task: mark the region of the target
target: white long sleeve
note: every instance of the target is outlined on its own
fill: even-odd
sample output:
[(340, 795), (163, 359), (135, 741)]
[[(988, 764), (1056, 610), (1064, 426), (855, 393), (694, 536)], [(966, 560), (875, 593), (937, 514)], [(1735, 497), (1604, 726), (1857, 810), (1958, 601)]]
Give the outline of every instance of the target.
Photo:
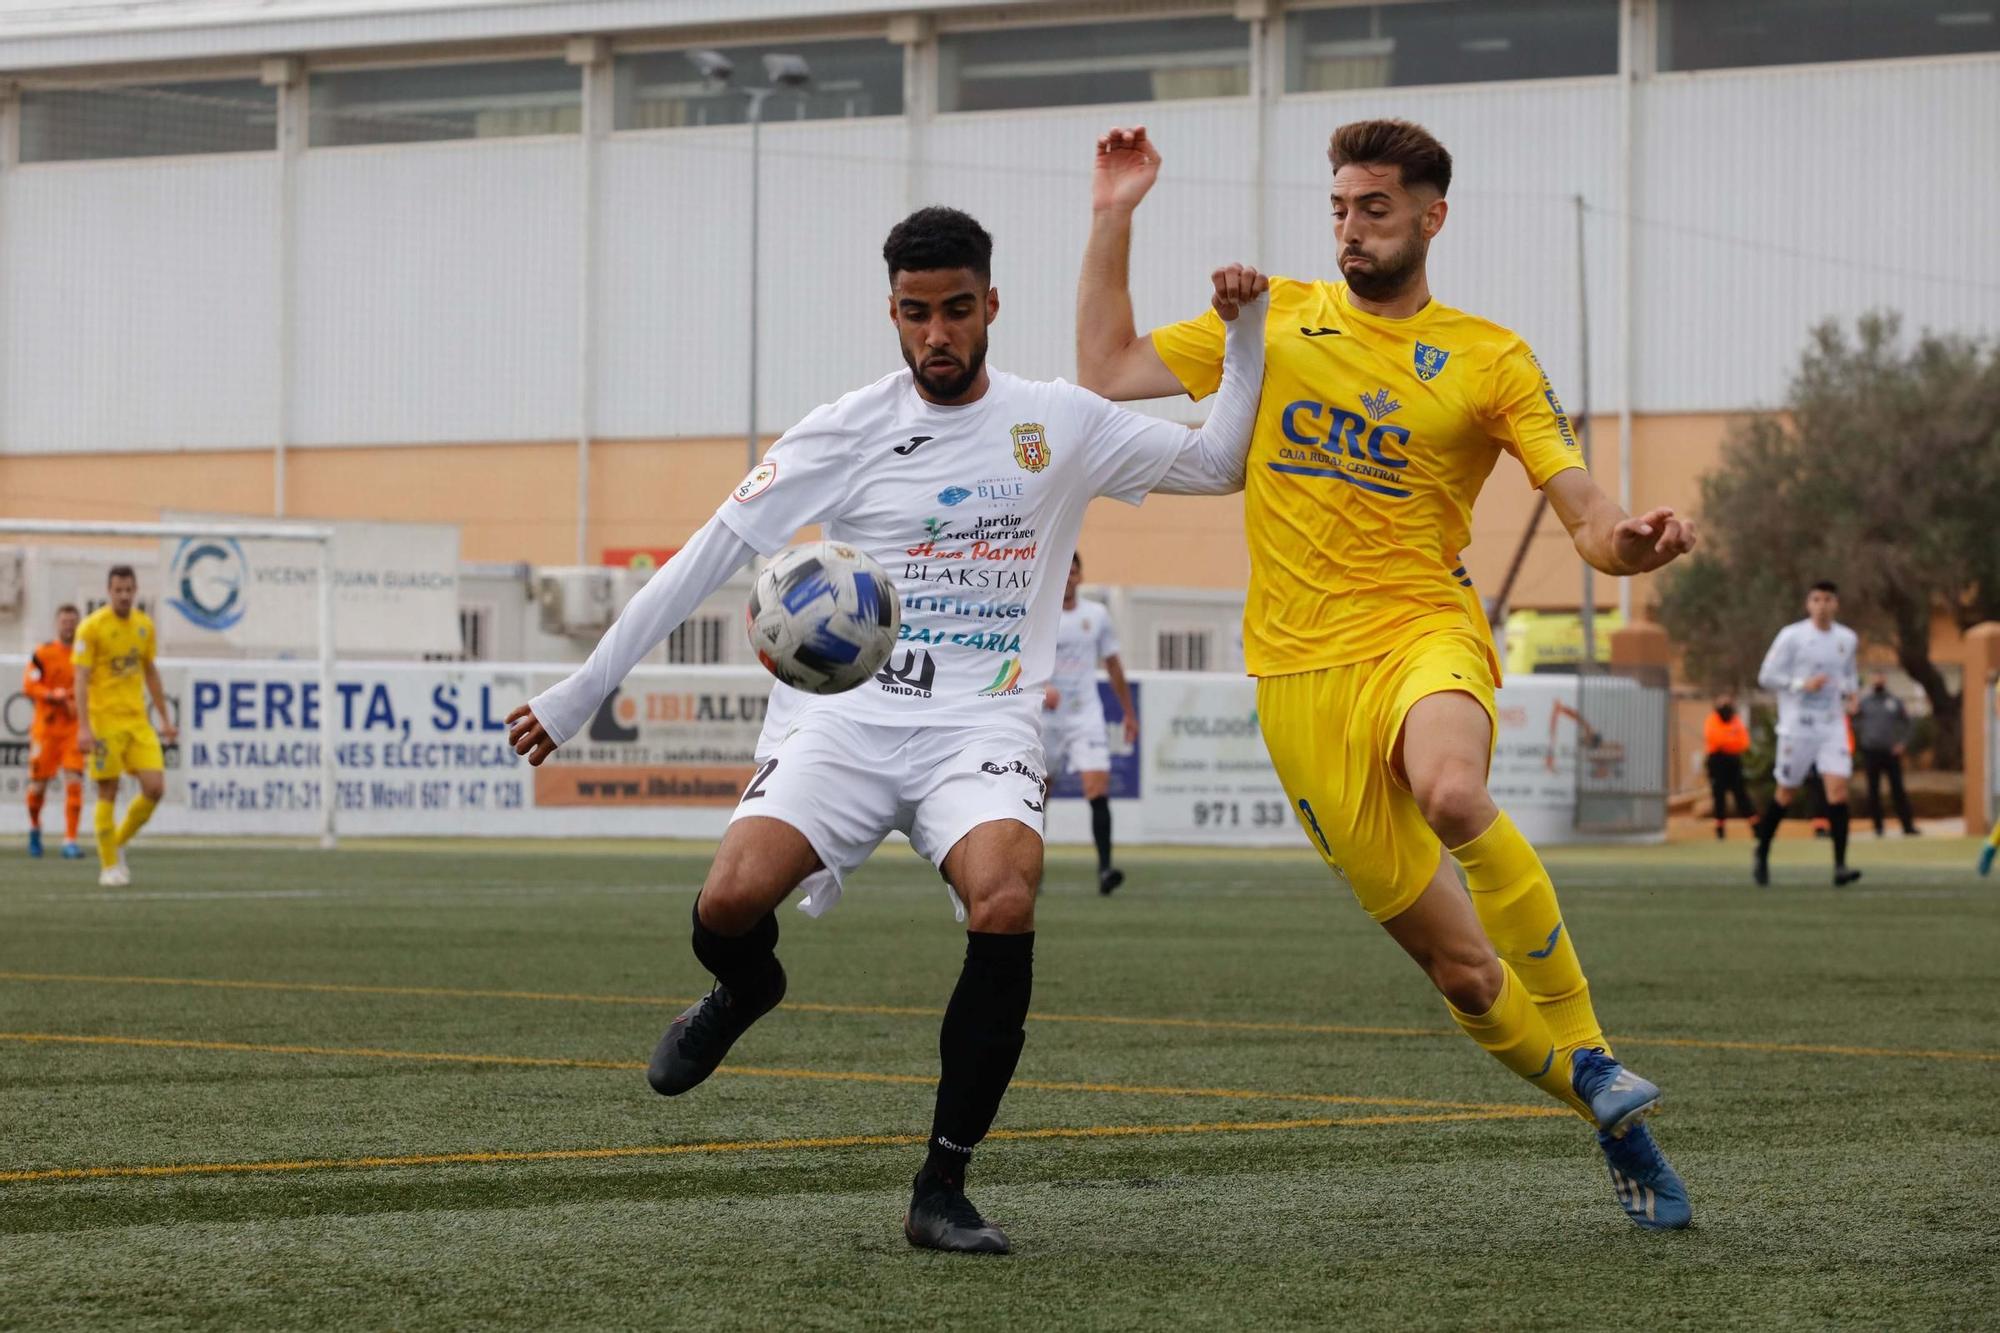
[(756, 551), (718, 517), (711, 518), (642, 588), (607, 631), (589, 657), (575, 672), (533, 699), (529, 705), (546, 732), (560, 746), (586, 725), (601, 703), (644, 656), (668, 637), (704, 600), (752, 558)]
[(1758, 683), (1761, 688), (1775, 692), (1795, 690), (1792, 661), (1793, 635), (1789, 626), (1775, 637), (1758, 671)]
[(1223, 373), (1216, 400), (1204, 425), (1192, 431), (1172, 465), (1153, 489), (1158, 493), (1201, 495), (1233, 494), (1244, 489), (1247, 458), (1263, 389), (1268, 293), (1241, 307), (1235, 320), (1226, 322)]

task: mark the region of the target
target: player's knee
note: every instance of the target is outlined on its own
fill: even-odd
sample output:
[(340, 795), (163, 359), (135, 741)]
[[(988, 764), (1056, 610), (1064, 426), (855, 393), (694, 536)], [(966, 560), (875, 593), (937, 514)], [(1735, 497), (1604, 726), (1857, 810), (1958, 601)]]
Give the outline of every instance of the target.
[(1453, 763), (1442, 766), (1419, 783), (1413, 793), (1428, 824), (1448, 846), (1459, 846), (1478, 836), (1492, 821), (1496, 810), (1487, 791), (1484, 773), (1470, 764)]
[(1007, 934), (1026, 933), (1034, 928), (1035, 885), (1029, 877), (1018, 872), (1002, 871), (989, 881), (974, 886), (969, 894), (961, 888), (961, 897), (966, 901), (968, 929), (982, 933)]
[(720, 935), (733, 938), (745, 934), (772, 909), (774, 897), (781, 898), (782, 894), (774, 894), (768, 881), (769, 877), (744, 858), (717, 859), (697, 899), (696, 912), (703, 926)]
[(1504, 975), (1497, 957), (1490, 949), (1482, 952), (1466, 951), (1443, 954), (1431, 960), (1427, 970), (1435, 986), (1451, 1005), (1463, 1013), (1477, 1015), (1487, 1013), (1497, 1001), (1503, 987)]

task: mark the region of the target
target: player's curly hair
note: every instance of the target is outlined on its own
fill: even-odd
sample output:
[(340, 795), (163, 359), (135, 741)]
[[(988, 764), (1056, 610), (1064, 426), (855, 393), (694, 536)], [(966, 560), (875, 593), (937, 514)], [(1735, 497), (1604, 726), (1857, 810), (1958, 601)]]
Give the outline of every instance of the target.
[(1441, 196), (1448, 192), (1452, 171), (1452, 157), (1446, 148), (1423, 126), (1398, 118), (1354, 122), (1338, 127), (1329, 141), (1328, 158), (1335, 172), (1347, 164), (1394, 165), (1400, 168), (1403, 186), (1410, 188), (1425, 184), (1433, 186)]
[(916, 211), (893, 227), (882, 249), (891, 283), (898, 273), (968, 268), (984, 280), (990, 280), (992, 238), (969, 213), (943, 206), (929, 206)]

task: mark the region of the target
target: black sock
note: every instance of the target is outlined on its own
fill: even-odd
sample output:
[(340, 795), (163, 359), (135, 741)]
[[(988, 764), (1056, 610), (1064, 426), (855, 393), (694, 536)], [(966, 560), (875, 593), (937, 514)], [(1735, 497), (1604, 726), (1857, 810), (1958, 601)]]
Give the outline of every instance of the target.
[(1112, 821), (1108, 796), (1090, 799), (1093, 838), (1096, 845), (1100, 874), (1111, 867)]
[(1845, 869), (1850, 823), (1850, 808), (1848, 802), (1828, 803), (1827, 812), (1833, 845), (1835, 869)]
[(696, 957), (733, 995), (750, 999), (766, 993), (774, 985), (778, 968), (774, 950), (780, 935), (775, 913), (766, 913), (744, 936), (732, 937), (719, 934), (702, 923), (697, 899), (693, 920), (693, 951)]
[(1767, 804), (1755, 827), (1756, 838), (1760, 850), (1767, 849), (1784, 817), (1786, 807), (1773, 798)]
[(1015, 936), (968, 931), (966, 960), (944, 1016), (939, 1038), (941, 1066), (929, 1151), (922, 1174), (961, 1189), (972, 1151), (990, 1129), (1025, 1042), (1024, 1024), (1032, 986), (1033, 931)]

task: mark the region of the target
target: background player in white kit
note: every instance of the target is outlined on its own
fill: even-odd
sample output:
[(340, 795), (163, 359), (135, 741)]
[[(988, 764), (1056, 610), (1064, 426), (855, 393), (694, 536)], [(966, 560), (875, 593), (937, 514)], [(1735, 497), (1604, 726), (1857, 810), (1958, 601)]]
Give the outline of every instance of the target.
[[(896, 225), (885, 244), (892, 315), (907, 367), (813, 412), (777, 442), (715, 514), (635, 598), (580, 669), (509, 716), (513, 746), (536, 765), (581, 728), (628, 671), (752, 555), (777, 553), (807, 524), (874, 557), (894, 579), (902, 605), (901, 644), (873, 680), (843, 695), (811, 696), (776, 685), (756, 767), (695, 904), (692, 949), (718, 983), (667, 1030), (648, 1069), (651, 1085), (665, 1096), (687, 1092), (715, 1070), (733, 1042), (786, 993), (774, 909), (801, 884), (810, 915), (830, 908), (844, 880), (893, 829), (939, 867), (968, 926), (966, 960), (940, 1029), (941, 1070), (928, 1157), (916, 1179), (904, 1233), (915, 1246), (1005, 1253), (1008, 1239), (967, 1201), (962, 1186), (972, 1150), (990, 1128), (1021, 1052), (1031, 985), (1034, 905), (1043, 867), (1043, 780), (1036, 712), (1052, 665), (1061, 594), (1054, 573), (1069, 564), (1088, 502), (1103, 495), (1138, 504), (1150, 490), (1221, 495), (1239, 490), (1262, 375), (1261, 306), (1231, 327), (1223, 388), (1206, 427), (1196, 430), (1130, 412), (1064, 381), (1034, 382), (986, 367), (987, 327), (1000, 308), (990, 277), (991, 237), (962, 211), (927, 207)], [(1215, 274), (1217, 312), (1229, 320), (1266, 285), (1254, 271), (1231, 267)]]
[(1060, 772), (1077, 773), (1091, 813), (1093, 838), (1098, 855), (1099, 893), (1109, 895), (1123, 883), (1124, 873), (1112, 865), (1112, 822), (1109, 798), (1110, 754), (1104, 711), (1095, 676), (1101, 663), (1122, 711), (1124, 741), (1128, 747), (1137, 743), (1140, 725), (1119, 655), (1119, 645), (1108, 607), (1077, 595), (1082, 576), (1081, 555), (1073, 555), (1066, 583), (1057, 637), (1053, 672), (1045, 694), (1041, 733), (1051, 777)]
[(1849, 828), (1848, 780), (1853, 768), (1847, 741), (1846, 719), (1850, 701), (1858, 694), (1858, 635), (1835, 621), (1839, 595), (1835, 583), (1822, 581), (1813, 585), (1806, 598), (1807, 618), (1784, 627), (1775, 638), (1759, 670), (1758, 685), (1777, 694), (1779, 707), (1774, 775), (1776, 789), (1757, 824), (1753, 877), (1759, 886), (1769, 885), (1768, 852), (1788, 804), (1815, 766), (1824, 784), (1834, 857), (1834, 884), (1841, 887), (1861, 878), (1861, 872), (1845, 867)]

